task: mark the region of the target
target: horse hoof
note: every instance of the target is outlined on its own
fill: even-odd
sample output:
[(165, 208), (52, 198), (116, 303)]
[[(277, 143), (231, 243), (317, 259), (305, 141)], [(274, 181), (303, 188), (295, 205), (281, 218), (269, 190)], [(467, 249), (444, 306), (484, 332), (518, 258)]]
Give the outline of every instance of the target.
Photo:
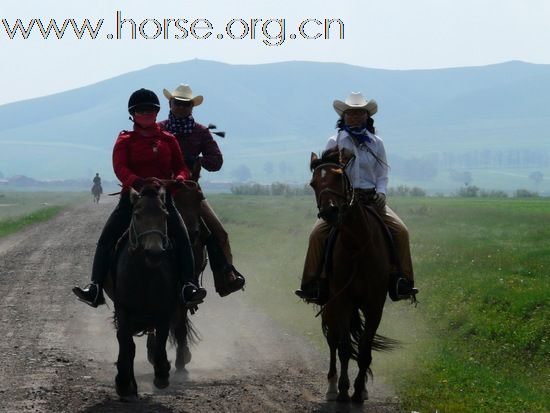
[(184, 370), (186, 365), (189, 364), (192, 358), (191, 352), (189, 350), (187, 346), (182, 352), (178, 352), (175, 364), (177, 372), (178, 371)]
[(327, 392), (325, 396), (326, 401), (333, 401), (337, 400), (338, 393), (336, 392)]
[(367, 390), (364, 390), (360, 392), (354, 392), (354, 394), (352, 396), (351, 400), (353, 403), (357, 403), (361, 404), (362, 403), (366, 400), (368, 400), (368, 394)]
[(154, 382), (155, 387), (159, 389), (163, 389), (168, 387), (169, 385), (169, 379), (167, 378), (163, 378), (155, 377)]
[(350, 398), (347, 392), (345, 393), (338, 393), (337, 398), (336, 396), (336, 401), (341, 402), (349, 402), (350, 400)]
[(126, 395), (124, 396), (120, 395), (119, 397), (121, 402), (134, 403), (138, 401), (139, 399), (137, 395), (131, 394), (133, 395)]

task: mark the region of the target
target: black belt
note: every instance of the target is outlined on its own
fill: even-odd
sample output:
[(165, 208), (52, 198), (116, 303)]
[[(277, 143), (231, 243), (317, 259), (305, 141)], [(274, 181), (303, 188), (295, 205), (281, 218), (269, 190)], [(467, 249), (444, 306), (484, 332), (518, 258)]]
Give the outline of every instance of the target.
[(356, 192), (363, 193), (367, 195), (371, 195), (376, 193), (376, 188), (370, 188), (366, 189), (360, 188), (355, 188), (354, 191)]

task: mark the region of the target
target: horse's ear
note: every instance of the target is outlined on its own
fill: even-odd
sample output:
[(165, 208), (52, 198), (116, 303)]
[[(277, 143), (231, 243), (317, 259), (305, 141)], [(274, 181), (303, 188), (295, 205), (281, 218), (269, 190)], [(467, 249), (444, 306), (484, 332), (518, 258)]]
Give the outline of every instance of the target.
[(200, 177), (201, 166), (201, 162), (200, 159), (197, 158), (193, 164), (191, 174), (191, 180), (197, 183)]
[(314, 162), (314, 161), (318, 160), (318, 156), (316, 154), (312, 152), (311, 155), (310, 163)]
[(139, 197), (139, 194), (134, 188), (130, 187), (130, 200), (131, 204), (135, 204)]

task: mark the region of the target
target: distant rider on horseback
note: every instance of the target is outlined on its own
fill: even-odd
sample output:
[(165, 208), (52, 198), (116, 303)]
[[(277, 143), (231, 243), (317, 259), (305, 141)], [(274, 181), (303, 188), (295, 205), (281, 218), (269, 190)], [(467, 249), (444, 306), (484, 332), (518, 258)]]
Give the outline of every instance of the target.
[[(182, 84), (171, 92), (164, 88), (163, 94), (169, 101), (170, 109), (169, 118), (159, 123), (162, 129), (166, 130), (176, 136), (182, 150), (187, 167), (191, 170), (197, 162), (208, 171), (218, 171), (223, 163), (223, 157), (218, 145), (212, 136), (208, 128), (196, 122), (192, 115), (193, 108), (200, 105), (203, 101), (203, 95), (194, 96), (191, 89), (188, 85)], [(246, 279), (234, 268), (228, 234), (222, 224), (205, 198), (201, 204), (201, 217), (211, 233), (206, 242), (211, 267), (214, 277), (216, 290), (222, 297), (243, 288)]]
[[(160, 185), (160, 179), (186, 180), (190, 174), (183, 160), (180, 148), (174, 136), (168, 132), (160, 129), (156, 122), (156, 117), (160, 109), (159, 99), (154, 92), (146, 89), (140, 89), (131, 94), (128, 104), (128, 110), (134, 123), (133, 130), (120, 132), (113, 150), (113, 169), (123, 186), (118, 204), (107, 221), (99, 239), (93, 263), (91, 282), (86, 289), (76, 287), (72, 289), (80, 300), (93, 307), (106, 303), (101, 289), (108, 273), (111, 252), (119, 239), (128, 228), (132, 217), (132, 206), (130, 200), (130, 187), (138, 191), (149, 181)], [(193, 256), (187, 232), (181, 217), (174, 206), (171, 196), (167, 191), (166, 206), (169, 213), (167, 225), (170, 238), (173, 242), (176, 253), (174, 254), (184, 303), (190, 306), (200, 303), (206, 295), (206, 290), (195, 285)]]
[(99, 188), (99, 194), (102, 194), (103, 192), (101, 181), (101, 179), (98, 172), (95, 176), (93, 179), (93, 186)]
[[(394, 301), (414, 296), (418, 291), (414, 286), (414, 279), (407, 227), (394, 211), (386, 205), (386, 197), (388, 178), (388, 168), (383, 141), (375, 134), (374, 123), (372, 117), (377, 111), (377, 102), (373, 99), (368, 101), (359, 93), (352, 93), (345, 101), (335, 100), (332, 106), (340, 117), (337, 123), (338, 134), (330, 138), (326, 146), (327, 150), (334, 149), (339, 151), (342, 164), (348, 162), (346, 171), (355, 195), (373, 206), (391, 232), (399, 265), (393, 262), (394, 268), (390, 277), (389, 295)], [(330, 225), (320, 217), (315, 224), (311, 233), (302, 276), (301, 289), (296, 291), (297, 295), (307, 301), (322, 304), (326, 298), (327, 282), (322, 268), (325, 258), (325, 245), (330, 232)]]

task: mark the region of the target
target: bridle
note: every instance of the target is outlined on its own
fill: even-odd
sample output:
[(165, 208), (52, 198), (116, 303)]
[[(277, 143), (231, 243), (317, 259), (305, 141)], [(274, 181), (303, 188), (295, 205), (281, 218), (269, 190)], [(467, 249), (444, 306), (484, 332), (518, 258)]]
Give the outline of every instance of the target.
[(313, 169), (313, 175), (320, 168), (328, 166), (332, 166), (342, 170), (343, 178), (341, 184), (341, 190), (339, 191), (328, 187), (323, 189), (315, 194), (316, 198), (317, 207), (319, 211), (318, 217), (322, 218), (321, 204), (321, 200), (323, 195), (328, 194), (332, 194), (339, 198), (344, 200), (346, 207), (350, 205), (353, 201), (354, 197), (354, 190), (350, 180), (343, 166), (337, 163), (333, 162), (326, 162), (328, 163), (323, 163), (317, 166)]
[(167, 221), (165, 218), (164, 226), (164, 230), (159, 230), (155, 229), (143, 231), (138, 233), (136, 228), (134, 216), (133, 214), (130, 224), (129, 229), (129, 245), (131, 249), (136, 250), (140, 245), (140, 239), (145, 236), (152, 234), (156, 234), (160, 236), (162, 241), (162, 248), (165, 250), (169, 248), (170, 244), (168, 234)]

